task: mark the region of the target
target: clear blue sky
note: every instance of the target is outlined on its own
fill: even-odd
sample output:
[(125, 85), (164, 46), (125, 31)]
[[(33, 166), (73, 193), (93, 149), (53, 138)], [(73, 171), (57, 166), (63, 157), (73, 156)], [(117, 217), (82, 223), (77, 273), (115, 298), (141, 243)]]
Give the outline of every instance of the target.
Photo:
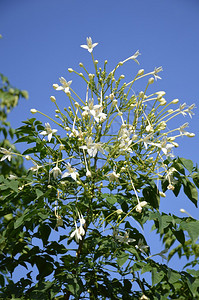
[[(135, 75), (139, 68), (143, 68), (147, 71), (152, 71), (155, 67), (162, 66), (164, 70), (161, 74), (162, 79), (153, 85), (153, 91), (164, 90), (168, 101), (178, 98), (189, 105), (193, 103), (198, 107), (195, 111), (195, 115), (192, 119), (181, 116), (179, 120), (179, 126), (186, 122), (190, 123), (189, 131), (196, 134), (195, 139), (183, 138), (177, 141), (182, 145), (175, 153), (198, 162), (199, 136), (199, 122), (198, 118), (199, 98), (199, 0), (130, 0), (116, 1), (110, 0), (93, 1), (89, 0), (85, 1), (77, 0), (70, 1), (64, 0), (0, 0), (0, 32), (4, 38), (0, 40), (0, 72), (7, 76), (13, 85), (19, 88), (28, 90), (30, 97), (28, 101), (22, 100), (18, 106), (10, 115), (10, 120), (14, 128), (20, 126), (22, 121), (32, 117), (30, 109), (35, 108), (53, 116), (54, 108), (49, 99), (50, 95), (55, 95), (58, 100), (60, 93), (54, 91), (51, 84), (58, 83), (58, 78), (62, 76), (69, 80), (73, 79), (73, 87), (77, 88), (76, 77), (68, 72), (66, 68), (71, 67), (79, 71), (79, 62), (90, 65), (90, 57), (88, 52), (79, 46), (85, 43), (86, 37), (90, 36), (99, 44), (94, 51), (94, 56), (103, 64), (104, 59), (108, 60), (110, 70), (120, 61), (135, 53), (138, 48), (142, 55), (139, 57), (140, 67), (130, 62), (124, 70)], [(176, 199), (171, 192), (160, 206), (167, 211), (182, 216), (178, 209), (183, 207), (198, 219), (199, 212), (185, 196)]]

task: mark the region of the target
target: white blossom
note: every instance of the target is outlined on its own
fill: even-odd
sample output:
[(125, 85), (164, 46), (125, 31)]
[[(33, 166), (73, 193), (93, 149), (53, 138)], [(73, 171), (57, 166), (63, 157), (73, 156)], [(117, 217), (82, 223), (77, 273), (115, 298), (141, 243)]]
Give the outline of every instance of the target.
[(83, 114), (84, 116), (88, 114), (92, 115), (97, 123), (102, 122), (105, 120), (107, 115), (106, 114), (102, 112), (103, 108), (104, 107), (100, 104), (98, 105), (94, 105), (94, 99), (89, 99), (88, 104), (87, 106), (83, 107), (84, 111)]
[(90, 54), (93, 50), (93, 48), (97, 46), (98, 44), (99, 43), (94, 43), (93, 45), (91, 37), (88, 38), (88, 36), (86, 40), (87, 40), (87, 45), (83, 45), (79, 46), (89, 51)]
[(59, 91), (60, 90), (64, 91), (66, 94), (69, 92), (70, 86), (72, 82), (73, 81), (69, 81), (67, 82), (64, 77), (61, 77), (59, 78), (61, 85), (60, 87), (58, 84), (53, 84), (54, 89)]
[(12, 156), (11, 155), (11, 151), (10, 153), (11, 148), (9, 148), (9, 150), (6, 149), (2, 147), (0, 147), (0, 153), (4, 154), (4, 155), (1, 159), (0, 161), (3, 161), (7, 159), (9, 160), (7, 161), (11, 161)]
[(77, 180), (77, 176), (79, 175), (75, 168), (71, 167), (70, 163), (67, 163), (66, 167), (67, 171), (62, 175), (62, 179), (63, 178), (70, 176), (76, 181)]
[(186, 116), (185, 107), (186, 107), (186, 103), (182, 103), (184, 104), (180, 104), (178, 111), (184, 116)]
[(157, 74), (162, 71), (163, 71), (162, 67), (158, 67), (157, 69), (156, 66), (153, 72), (153, 73), (155, 80), (160, 79), (162, 78), (158, 75)]
[(142, 208), (147, 205), (147, 202), (146, 201), (142, 201), (140, 202), (136, 205), (136, 209), (135, 210), (140, 213), (142, 212)]
[(116, 229), (113, 233), (113, 235), (115, 238), (117, 240), (122, 243), (128, 244), (132, 242), (134, 242), (137, 240), (130, 238), (129, 239), (129, 235), (127, 231), (125, 232), (123, 236), (119, 234), (118, 233)]
[(77, 224), (75, 220), (75, 229), (71, 234), (69, 238), (69, 240), (73, 238), (75, 235), (75, 239), (78, 244), (81, 239), (82, 241), (82, 236), (86, 235), (85, 234), (85, 231), (83, 225), (84, 227), (85, 221), (85, 220), (82, 215), (81, 213), (80, 215), (78, 211), (78, 213), (80, 222), (80, 226), (78, 229)]
[(187, 111), (190, 117), (192, 118), (192, 115), (194, 115), (193, 111), (191, 110), (195, 108), (195, 104), (192, 104), (192, 105), (188, 107)]
[(49, 173), (49, 174), (53, 174), (54, 179), (56, 179), (59, 175), (63, 174), (62, 173), (58, 166), (56, 165)]
[(75, 235), (75, 239), (78, 244), (81, 239), (82, 241), (82, 234), (81, 236), (79, 228), (77, 228), (77, 225), (75, 220), (75, 228), (76, 228), (71, 234), (68, 240), (72, 239)]
[(115, 172), (116, 171), (114, 171), (110, 173), (105, 176), (109, 177), (109, 179), (112, 183), (112, 181), (116, 181), (119, 182), (118, 178), (120, 177), (120, 174)]
[(103, 155), (104, 153), (104, 149), (102, 148), (103, 144), (104, 143), (98, 142), (100, 143), (94, 143), (91, 137), (87, 137), (85, 141), (86, 143), (86, 145), (78, 147), (81, 149), (86, 149), (88, 152), (89, 156), (94, 157), (95, 157), (98, 151), (100, 151)]
[(145, 245), (144, 244), (143, 239), (139, 239), (138, 244), (134, 247), (139, 250), (143, 253), (145, 253), (147, 249), (149, 246)]
[(45, 136), (46, 135), (48, 136), (48, 140), (50, 143), (53, 134), (57, 132), (57, 130), (55, 129), (51, 129), (51, 127), (49, 123), (45, 123), (45, 128), (46, 130), (41, 132), (40, 134)]

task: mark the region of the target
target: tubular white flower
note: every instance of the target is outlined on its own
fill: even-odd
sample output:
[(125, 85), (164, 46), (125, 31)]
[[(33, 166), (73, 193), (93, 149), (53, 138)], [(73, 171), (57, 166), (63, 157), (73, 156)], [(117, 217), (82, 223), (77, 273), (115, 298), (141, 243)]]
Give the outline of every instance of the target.
[(156, 66), (153, 72), (154, 77), (157, 82), (157, 79), (161, 79), (161, 77), (157, 75), (159, 72), (163, 71), (163, 68), (161, 67), (156, 68)]
[(70, 176), (76, 181), (77, 180), (77, 176), (79, 175), (75, 168), (71, 167), (70, 163), (66, 163), (68, 164), (66, 165), (67, 171), (62, 175), (62, 179), (63, 178)]
[(51, 127), (49, 123), (45, 123), (45, 128), (46, 130), (41, 132), (40, 134), (45, 136), (46, 134), (48, 137), (48, 141), (50, 142), (52, 138), (52, 135), (58, 131), (55, 129), (51, 129)]
[(60, 90), (64, 91), (66, 94), (69, 92), (70, 86), (72, 82), (73, 81), (69, 81), (67, 82), (64, 77), (61, 77), (59, 78), (61, 85), (60, 87), (58, 84), (53, 84), (53, 87), (54, 89), (59, 91)]
[(103, 108), (104, 107), (100, 104), (101, 105), (94, 105), (94, 99), (89, 99), (88, 105), (84, 107), (83, 108), (84, 111), (83, 114), (86, 114), (86, 112), (94, 117), (95, 120), (98, 124), (100, 120), (102, 123), (106, 118), (106, 114), (102, 112)]
[(105, 176), (109, 177), (109, 181), (112, 181), (110, 182), (115, 181), (119, 182), (118, 178), (120, 177), (120, 174), (115, 172), (116, 171), (114, 171), (110, 173)]
[(4, 160), (8, 159), (8, 161), (11, 161), (12, 155), (10, 151), (11, 149), (10, 147), (9, 150), (6, 149), (2, 147), (0, 147), (0, 153), (4, 154), (4, 155), (1, 159), (0, 161), (4, 161)]
[(104, 153), (104, 149), (102, 148), (103, 144), (104, 143), (98, 142), (100, 143), (93, 143), (93, 141), (91, 137), (87, 137), (85, 141), (86, 141), (86, 145), (82, 146), (79, 147), (79, 148), (84, 150), (84, 149), (88, 151), (89, 156), (94, 157), (95, 157), (98, 151), (100, 151), (103, 155)]
[(86, 42), (87, 40), (87, 45), (81, 45), (79, 46), (89, 51), (89, 53), (92, 53), (94, 46), (95, 48), (98, 44), (99, 43), (94, 43), (93, 45), (91, 37), (87, 37)]
[(135, 248), (139, 250), (143, 253), (146, 253), (146, 251), (149, 246), (145, 245), (144, 244), (143, 239), (139, 239), (138, 243), (139, 244), (135, 245)]
[(58, 166), (56, 165), (49, 173), (49, 174), (53, 174), (54, 179), (56, 179), (59, 175), (63, 174), (62, 173)]

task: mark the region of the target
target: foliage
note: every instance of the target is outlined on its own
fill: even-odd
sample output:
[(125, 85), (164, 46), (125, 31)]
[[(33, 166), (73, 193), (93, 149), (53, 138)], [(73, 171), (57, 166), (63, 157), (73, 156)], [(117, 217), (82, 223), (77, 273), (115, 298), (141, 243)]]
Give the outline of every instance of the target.
[[(2, 140), (0, 142), (0, 147), (5, 148), (11, 149), (16, 152), (16, 149), (12, 141), (15, 138), (19, 138), (19, 136), (16, 132), (11, 126), (7, 119), (8, 117), (8, 113), (15, 107), (16, 107), (20, 98), (28, 99), (28, 93), (24, 90), (20, 90), (11, 86), (7, 77), (0, 73), (0, 108), (1, 106), (0, 115), (0, 132)], [(22, 157), (17, 156), (13, 159), (11, 164), (9, 160), (4, 160), (0, 165), (0, 174), (3, 174), (4, 176), (15, 173), (16, 173), (19, 177), (21, 173), (25, 172), (22, 165), (23, 161)]]
[[(50, 97), (56, 108), (55, 119), (45, 116), (58, 128), (53, 130), (48, 122), (44, 125), (35, 118), (24, 121), (22, 126), (17, 130), (18, 138), (17, 143), (26, 143), (25, 150), (22, 156), (32, 163), (32, 167), (22, 176), (9, 177), (1, 176), (1, 210), (0, 241), (1, 253), (0, 298), (5, 299), (148, 299), (197, 299), (199, 295), (199, 272), (193, 268), (198, 264), (199, 248), (198, 242), (199, 230), (198, 221), (190, 216), (181, 218), (177, 216), (158, 211), (161, 199), (171, 192), (177, 197), (181, 189), (194, 205), (197, 206), (199, 181), (198, 168), (189, 160), (173, 156), (173, 148), (179, 146), (176, 142), (177, 137), (184, 136), (191, 137), (195, 135), (186, 131), (187, 123), (171, 130), (167, 129), (170, 120), (180, 115), (193, 114), (194, 105), (189, 106), (182, 104), (175, 109), (169, 107), (179, 103), (176, 99), (167, 104), (162, 91), (148, 94), (149, 86), (159, 78), (160, 67), (149, 73), (139, 70), (134, 79), (127, 83), (123, 83), (124, 75), (116, 75), (120, 67), (130, 59), (138, 63), (138, 50), (133, 56), (119, 63), (111, 72), (107, 72), (107, 60), (102, 68), (98, 66), (98, 61), (94, 59), (93, 49), (98, 43), (92, 44), (91, 38), (87, 38), (87, 45), (81, 45), (90, 52), (94, 67), (94, 74), (90, 73), (81, 62), (79, 67), (84, 70), (84, 74), (69, 68), (68, 71), (77, 75), (87, 84), (86, 99), (71, 88), (72, 81), (67, 82), (63, 77), (59, 78), (61, 85), (53, 84), (54, 89), (65, 93), (70, 105), (61, 110), (55, 97)], [(141, 228), (152, 220), (153, 228), (162, 240), (164, 247), (160, 253), (152, 253)], [(186, 256), (190, 260), (183, 271), (177, 271), (167, 266), (166, 252), (169, 260), (173, 255)], [(136, 81), (151, 75), (145, 88), (137, 95), (132, 92), (132, 87)], [(20, 155), (11, 150), (1, 149), (3, 161)], [(19, 267), (24, 270), (19, 279), (13, 280), (12, 276)], [(32, 114), (40, 113), (46, 115), (36, 109), (31, 109)], [(166, 263), (160, 263), (157, 257), (164, 259)]]

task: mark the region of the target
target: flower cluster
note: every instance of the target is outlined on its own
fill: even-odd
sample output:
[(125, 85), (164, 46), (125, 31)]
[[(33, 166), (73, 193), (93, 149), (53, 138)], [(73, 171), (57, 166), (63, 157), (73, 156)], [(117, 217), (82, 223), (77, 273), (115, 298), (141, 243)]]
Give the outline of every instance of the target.
[[(43, 144), (51, 153), (56, 149), (56, 155), (43, 165), (34, 159), (29, 157), (34, 166), (29, 169), (36, 175), (48, 166), (49, 180), (56, 180), (64, 186), (70, 177), (75, 181), (77, 194), (85, 190), (89, 195), (93, 193), (87, 191), (87, 187), (96, 184), (94, 190), (108, 187), (112, 189), (116, 187), (121, 191), (125, 189), (137, 198), (132, 210), (139, 214), (147, 207), (148, 202), (139, 200), (139, 189), (136, 185), (136, 177), (143, 175), (158, 178), (163, 175), (169, 181), (167, 189), (174, 190), (173, 174), (175, 170), (165, 164), (164, 160), (174, 158), (174, 149), (179, 146), (175, 139), (182, 136), (193, 137), (194, 133), (187, 132), (188, 122), (170, 131), (168, 125), (169, 121), (178, 116), (193, 115), (194, 104), (187, 106), (186, 102), (175, 108), (180, 100), (176, 99), (168, 103), (165, 97), (166, 93), (162, 91), (157, 91), (152, 94), (148, 92), (149, 86), (156, 80), (161, 79), (158, 73), (162, 71), (162, 67), (155, 68), (152, 72), (145, 73), (144, 69), (140, 69), (131, 81), (122, 83), (125, 75), (116, 76), (116, 72), (125, 62), (132, 60), (139, 64), (137, 59), (140, 54), (138, 51), (130, 57), (118, 63), (114, 69), (108, 73), (106, 68), (107, 62), (105, 60), (104, 69), (98, 67), (98, 61), (94, 59), (93, 50), (98, 44), (89, 37), (86, 45), (80, 45), (91, 54), (96, 74), (89, 73), (81, 62), (80, 66), (86, 73), (73, 71), (72, 67), (68, 69), (69, 73), (75, 73), (87, 83), (86, 95), (80, 96), (71, 88), (72, 80), (67, 81), (63, 76), (59, 78), (60, 84), (53, 84), (54, 90), (64, 92), (71, 105), (61, 111), (54, 96), (49, 97), (56, 107), (56, 121), (49, 117), (60, 129), (52, 129), (50, 123), (45, 123), (45, 130), (40, 130), (39, 135), (47, 136), (47, 141), (42, 139)], [(85, 233), (84, 227), (85, 221), (82, 215), (78, 212), (80, 223), (79, 228), (75, 220), (75, 229), (70, 236), (70, 240), (75, 237), (76, 242), (80, 241)], [(132, 87), (136, 81), (148, 76), (149, 78), (146, 87), (138, 94), (134, 93)], [(6, 159), (10, 161), (13, 153), (1, 147), (0, 151), (3, 155), (1, 161)], [(115, 237), (118, 241), (126, 243), (132, 242), (127, 232), (123, 236), (119, 235)], [(137, 246), (140, 251), (146, 251), (142, 246), (142, 241), (139, 241)], [(33, 114), (38, 113), (44, 114), (35, 109), (30, 109)], [(65, 137), (61, 138), (59, 133), (64, 131)], [(51, 149), (50, 145), (54, 143), (55, 147)], [(55, 218), (60, 219), (58, 213)], [(160, 195), (166, 195), (160, 191)]]

